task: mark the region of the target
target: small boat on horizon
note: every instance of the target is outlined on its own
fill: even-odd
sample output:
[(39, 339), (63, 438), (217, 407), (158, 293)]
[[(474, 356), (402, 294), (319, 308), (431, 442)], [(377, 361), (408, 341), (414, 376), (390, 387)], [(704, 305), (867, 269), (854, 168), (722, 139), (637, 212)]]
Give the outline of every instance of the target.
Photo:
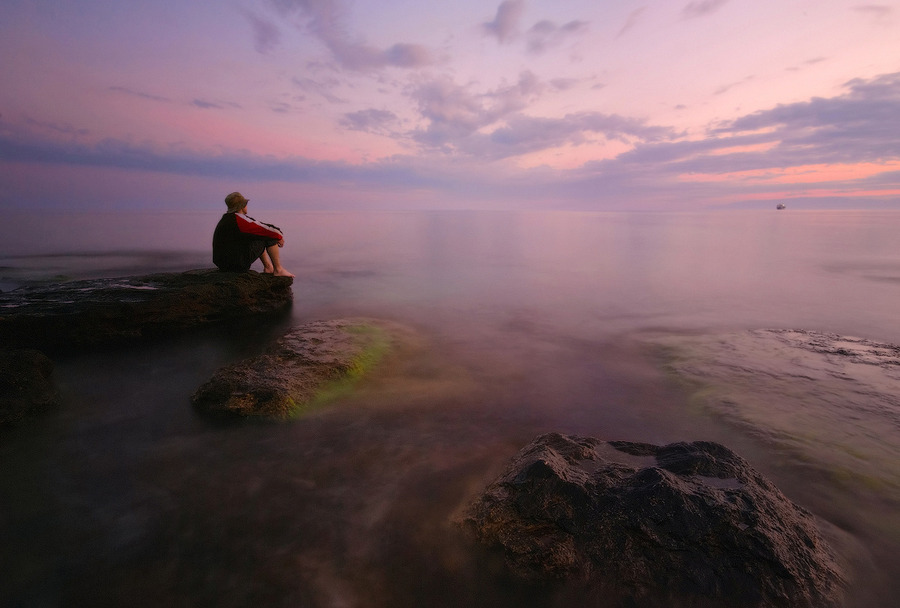
[(781, 210), (786, 209), (786, 205), (783, 203), (778, 203), (776, 207), (776, 209)]

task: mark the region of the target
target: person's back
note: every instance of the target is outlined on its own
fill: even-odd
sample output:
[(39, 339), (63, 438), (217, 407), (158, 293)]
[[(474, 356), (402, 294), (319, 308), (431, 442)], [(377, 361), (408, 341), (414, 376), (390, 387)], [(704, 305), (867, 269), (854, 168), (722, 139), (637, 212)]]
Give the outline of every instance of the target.
[(213, 263), (223, 271), (248, 271), (255, 260), (260, 259), (263, 264), (263, 272), (283, 276), (294, 277), (280, 265), (279, 249), (284, 243), (284, 238), (280, 229), (273, 225), (258, 221), (246, 215), (247, 203), (250, 201), (238, 192), (233, 192), (224, 199), (229, 209), (218, 222), (213, 235)]
[(256, 258), (246, 261), (247, 255), (241, 245), (243, 241), (242, 234), (238, 228), (235, 213), (229, 212), (223, 215), (216, 226), (213, 236), (213, 263), (222, 270), (231, 271), (242, 271), (247, 270)]

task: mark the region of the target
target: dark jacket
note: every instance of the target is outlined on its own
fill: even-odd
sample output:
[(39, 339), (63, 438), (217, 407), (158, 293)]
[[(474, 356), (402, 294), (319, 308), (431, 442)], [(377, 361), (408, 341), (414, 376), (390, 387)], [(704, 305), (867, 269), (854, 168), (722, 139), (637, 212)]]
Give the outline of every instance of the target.
[(215, 265), (223, 270), (238, 271), (247, 270), (254, 261), (259, 257), (266, 247), (275, 244), (284, 237), (279, 228), (273, 225), (258, 221), (244, 214), (233, 212), (228, 212), (222, 216), (215, 229), (213, 237), (213, 260)]

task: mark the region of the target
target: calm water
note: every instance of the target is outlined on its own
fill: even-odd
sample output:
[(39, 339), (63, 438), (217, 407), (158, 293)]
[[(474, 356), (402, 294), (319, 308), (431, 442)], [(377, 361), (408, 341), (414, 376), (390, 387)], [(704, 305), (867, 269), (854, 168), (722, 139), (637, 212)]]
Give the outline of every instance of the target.
[[(766, 327), (811, 329), (900, 343), (896, 312), (900, 289), (900, 212), (772, 211), (683, 214), (447, 212), (375, 213), (257, 213), (287, 232), (283, 263), (296, 274), (292, 319), (231, 334), (212, 332), (138, 349), (57, 361), (57, 378), (65, 399), (58, 412), (0, 436), (1, 570), (0, 602), (15, 605), (246, 605), (252, 601), (277, 606), (549, 605), (553, 594), (507, 586), (460, 546), (451, 519), (533, 436), (550, 430), (655, 443), (708, 438), (732, 446), (800, 503), (849, 532), (859, 573), (852, 605), (890, 606), (900, 588), (900, 526), (894, 492), (877, 493), (854, 503), (851, 488), (823, 480), (748, 433), (689, 407), (690, 398), (641, 342), (631, 339), (647, 330), (706, 333)], [(357, 395), (294, 424), (217, 427), (192, 412), (188, 396), (220, 366), (255, 353), (293, 322), (358, 315), (396, 320), (418, 333)], [(12, 215), (0, 229), (0, 290), (26, 282), (210, 267), (208, 246), (218, 214)]]

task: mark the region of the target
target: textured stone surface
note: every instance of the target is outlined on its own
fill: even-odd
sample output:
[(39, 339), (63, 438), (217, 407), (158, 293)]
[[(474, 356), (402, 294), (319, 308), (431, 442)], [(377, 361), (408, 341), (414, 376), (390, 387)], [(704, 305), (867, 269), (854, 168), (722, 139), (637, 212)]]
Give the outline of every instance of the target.
[(502, 552), (509, 570), (516, 577), (531, 581), (569, 581), (600, 591), (608, 606), (748, 606), (817, 607), (840, 605), (844, 580), (831, 551), (819, 534), (813, 516), (793, 503), (741, 458), (723, 446), (708, 442), (680, 443), (663, 446), (549, 434), (539, 437), (521, 451), (509, 467), (468, 509), (461, 524), (477, 540)]
[(391, 346), (391, 335), (385, 323), (363, 319), (349, 319), (314, 322), (295, 327), (279, 340), (264, 354), (220, 369), (193, 394), (192, 402), (197, 409), (207, 413), (280, 420), (292, 419), (318, 403), (324, 402), (352, 388), (352, 384), (379, 360)]
[(52, 379), (53, 365), (52, 361), (38, 351), (27, 349), (0, 351), (0, 427), (18, 424), (31, 415), (47, 410), (59, 404), (59, 394)]
[(0, 343), (5, 348), (37, 348), (43, 350), (87, 347), (163, 335), (226, 320), (273, 314), (288, 309), (292, 300), (291, 279), (252, 272), (228, 273), (215, 270), (195, 270), (182, 273), (167, 273), (135, 277), (78, 281), (42, 286), (23, 287), (0, 295)]

